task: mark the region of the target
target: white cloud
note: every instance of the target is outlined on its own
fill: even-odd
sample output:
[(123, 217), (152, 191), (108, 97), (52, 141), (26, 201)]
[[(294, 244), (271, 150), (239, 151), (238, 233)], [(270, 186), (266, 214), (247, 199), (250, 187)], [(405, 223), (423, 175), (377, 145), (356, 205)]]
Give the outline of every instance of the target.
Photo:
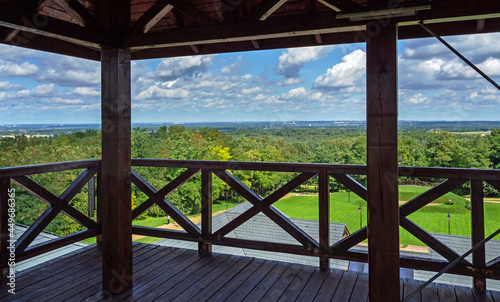
[(40, 71), (37, 65), (28, 62), (24, 62), (20, 65), (15, 63), (10, 62), (0, 61), (0, 76), (5, 77), (20, 77), (31, 76), (36, 74)]
[(189, 96), (189, 92), (187, 90), (181, 89), (167, 89), (161, 88), (157, 86), (151, 86), (146, 90), (139, 93), (136, 98), (137, 100), (154, 99), (168, 98), (181, 99), (185, 98)]
[(319, 88), (336, 89), (357, 86), (359, 80), (363, 78), (366, 70), (366, 53), (363, 51), (358, 49), (349, 54), (342, 57), (342, 62), (335, 65), (331, 68), (329, 68), (325, 74), (321, 75), (315, 80), (314, 85), (315, 88)]
[(160, 78), (165, 79), (173, 79), (184, 76), (190, 76), (199, 71), (206, 71), (212, 62), (214, 56), (189, 56), (191, 57), (170, 58), (162, 59), (156, 70), (155, 75)]
[(73, 90), (73, 93), (77, 95), (88, 96), (99, 96), (101, 93), (94, 88), (90, 87), (78, 87)]
[(47, 96), (52, 94), (55, 93), (54, 85), (53, 83), (51, 84), (46, 84), (40, 85), (33, 89), (32, 94), (34, 96)]
[(314, 47), (298, 48), (288, 49), (282, 53), (278, 60), (276, 68), (277, 73), (283, 75), (288, 78), (293, 78), (299, 76), (300, 70), (304, 64), (311, 61), (315, 61), (322, 58), (334, 49), (332, 46), (325, 46), (323, 47)]

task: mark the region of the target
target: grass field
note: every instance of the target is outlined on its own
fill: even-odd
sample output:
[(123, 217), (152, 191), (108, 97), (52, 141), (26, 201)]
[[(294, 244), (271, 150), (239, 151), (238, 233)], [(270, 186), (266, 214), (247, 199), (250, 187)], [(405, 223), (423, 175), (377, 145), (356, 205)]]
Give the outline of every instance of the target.
[[(416, 223), (428, 232), (448, 234), (448, 221), (447, 217), (449, 208), (451, 217), (450, 224), (451, 233), (456, 235), (465, 236), (471, 236), (471, 212), (464, 207), (466, 200), (458, 195), (451, 193), (447, 194), (433, 202), (440, 205), (427, 206), (410, 215), (409, 219)], [(331, 193), (330, 217), (332, 222), (338, 222), (345, 223), (351, 233), (360, 228), (360, 211), (358, 210), (361, 203), (362, 221), (362, 225), (366, 226), (366, 202), (353, 193), (350, 193), (350, 202), (348, 202), (348, 192)], [(302, 219), (318, 220), (318, 196), (293, 196), (279, 201), (275, 203), (276, 207), (290, 217)], [(500, 204), (494, 203), (485, 203), (485, 221), (486, 235), (489, 235), (500, 227)], [(400, 186), (400, 201), (407, 201), (429, 189), (425, 187), (411, 186)], [(401, 228), (400, 231), (400, 242), (404, 245), (417, 245), (424, 246), (422, 242)], [(451, 199), (454, 205), (447, 205), (444, 203)]]

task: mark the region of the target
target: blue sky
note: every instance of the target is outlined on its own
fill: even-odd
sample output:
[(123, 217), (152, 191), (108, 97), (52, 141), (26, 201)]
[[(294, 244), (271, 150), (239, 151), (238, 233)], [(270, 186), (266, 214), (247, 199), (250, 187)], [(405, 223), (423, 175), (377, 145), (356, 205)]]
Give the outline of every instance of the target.
[[(139, 61), (134, 61), (132, 67), (132, 122), (244, 121), (337, 120), (365, 120), (365, 44), (301, 48)], [(0, 124), (49, 123), (100, 123), (100, 64), (90, 61), (7, 46), (0, 46)], [(436, 40), (428, 39), (400, 41), (399, 46), (399, 120), (499, 120), (500, 104), (500, 93)], [(493, 78), (500, 82), (500, 34), (486, 34), (464, 37), (446, 37), (448, 41)]]

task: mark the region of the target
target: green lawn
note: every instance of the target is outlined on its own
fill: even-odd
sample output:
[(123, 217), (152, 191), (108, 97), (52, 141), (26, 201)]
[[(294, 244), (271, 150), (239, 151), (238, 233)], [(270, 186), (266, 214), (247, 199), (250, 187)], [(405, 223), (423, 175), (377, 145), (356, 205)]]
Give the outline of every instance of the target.
[[(409, 219), (413, 221), (429, 232), (448, 234), (448, 208), (450, 211), (451, 221), (450, 226), (452, 234), (464, 236), (471, 236), (471, 218), (470, 211), (465, 208), (465, 199), (452, 193), (449, 193), (433, 202), (441, 204), (434, 206), (427, 206), (410, 215)], [(360, 228), (360, 211), (358, 210), (361, 203), (362, 221), (362, 225), (366, 226), (366, 202), (353, 193), (350, 193), (350, 202), (347, 201), (349, 197), (347, 192), (331, 193), (330, 217), (332, 222), (338, 222), (345, 223), (351, 233)], [(274, 203), (276, 207), (290, 217), (302, 219), (318, 220), (318, 196), (293, 196)], [(486, 236), (497, 230), (500, 226), (500, 204), (490, 203), (485, 203), (485, 218)], [(420, 194), (426, 191), (429, 188), (414, 186), (400, 186), (400, 201), (407, 201)], [(401, 228), (400, 237), (401, 244), (408, 245), (424, 245), (422, 242)], [(444, 203), (450, 199), (453, 201), (454, 205), (447, 205)], [(499, 235), (496, 239), (500, 239)]]

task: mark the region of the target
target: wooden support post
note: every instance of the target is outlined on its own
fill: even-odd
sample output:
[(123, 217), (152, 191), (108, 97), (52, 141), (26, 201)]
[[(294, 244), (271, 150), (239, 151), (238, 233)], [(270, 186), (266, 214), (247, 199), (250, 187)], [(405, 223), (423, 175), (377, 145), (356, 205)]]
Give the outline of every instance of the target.
[(102, 69), (102, 165), (101, 180), (99, 188), (100, 202), (99, 209), (102, 220), (103, 280), (103, 290), (113, 294), (118, 294), (132, 287), (132, 239), (131, 188), (131, 80), (130, 76), (131, 56), (129, 50), (117, 48), (101, 48)]
[[(471, 212), (472, 234), (472, 247), (485, 238), (484, 214), (483, 189), (483, 181), (477, 180), (471, 180)], [(484, 245), (472, 253), (472, 262), (474, 267), (484, 269), (486, 265), (485, 251), (485, 247)], [(486, 278), (482, 277), (473, 277), (473, 287), (482, 291), (486, 291)]]
[(7, 249), (9, 245), (9, 221), (8, 223), (9, 215), (9, 203), (10, 195), (9, 197), (10, 185), (10, 178), (2, 178), (0, 181), (0, 252), (0, 265), (0, 277), (4, 278), (9, 275), (9, 267), (6, 265), (9, 253)]
[(400, 286), (399, 271), (399, 218), (398, 195), (397, 116), (398, 103), (397, 78), (397, 22), (393, 19), (385, 27), (381, 26), (380, 32), (371, 38), (367, 45), (367, 169), (368, 225), (369, 269), (369, 301), (374, 302), (380, 302), (399, 301), (400, 296), (399, 291)]
[[(100, 206), (102, 198), (100, 194), (101, 188), (103, 188), (101, 181), (102, 181), (101, 172), (98, 172), (96, 176), (96, 180), (97, 186), (96, 190), (97, 194), (96, 209), (96, 222), (100, 225), (102, 226), (102, 220)], [(98, 246), (102, 246), (102, 230), (100, 234), (96, 236), (96, 242)]]
[[(329, 176), (326, 172), (326, 169), (321, 169), (318, 182), (319, 192), (319, 244), (322, 251), (327, 252), (329, 248), (330, 240), (330, 205), (329, 182)], [(330, 262), (329, 257), (320, 257), (320, 270), (326, 270), (330, 268)]]
[[(201, 205), (201, 214), (202, 238), (208, 238), (212, 233), (212, 171), (203, 169), (201, 175), (202, 192)], [(200, 253), (212, 253), (212, 244), (205, 242), (200, 242), (198, 248)]]

